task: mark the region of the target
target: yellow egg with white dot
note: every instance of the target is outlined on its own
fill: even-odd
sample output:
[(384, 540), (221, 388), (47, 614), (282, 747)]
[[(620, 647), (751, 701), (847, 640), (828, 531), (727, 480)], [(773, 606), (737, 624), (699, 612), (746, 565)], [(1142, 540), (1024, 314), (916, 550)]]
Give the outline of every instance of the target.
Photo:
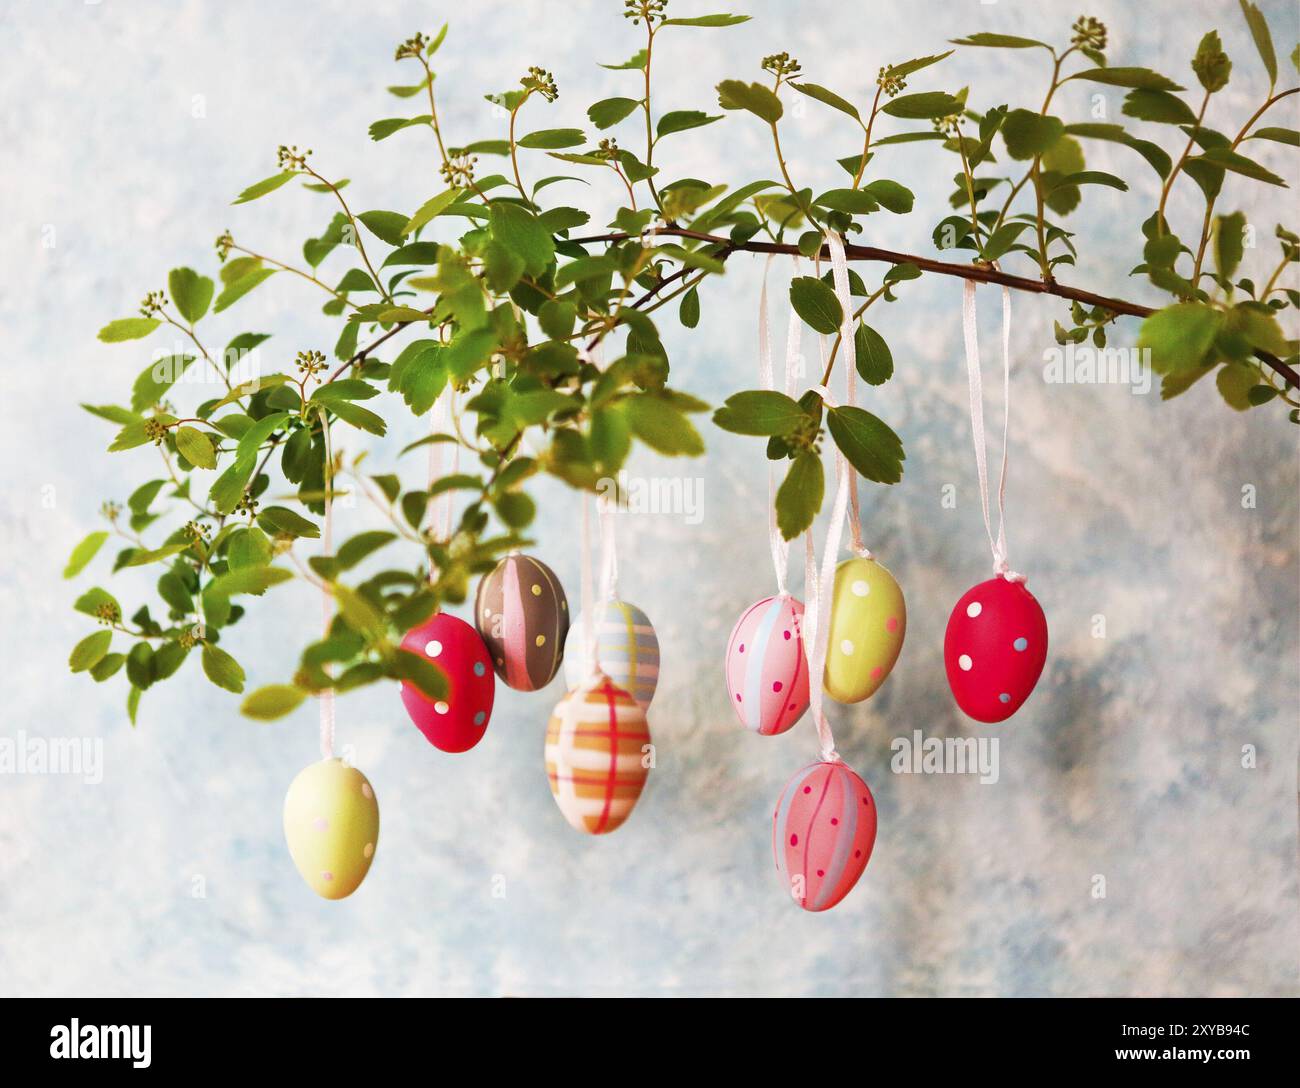
[(882, 685), (897, 661), (906, 632), (906, 610), (902, 592), (889, 570), (871, 558), (855, 557), (839, 564), (836, 570), (831, 604), (829, 637), (823, 688), (831, 698), (844, 703), (855, 703), (869, 698)]
[(285, 834), (291, 856), (303, 880), (317, 895), (330, 900), (344, 898), (356, 890), (368, 872), (377, 844), (380, 817), (374, 791), (363, 773), (337, 759), (326, 759), (310, 765), (297, 775), (286, 794), (283, 817)]

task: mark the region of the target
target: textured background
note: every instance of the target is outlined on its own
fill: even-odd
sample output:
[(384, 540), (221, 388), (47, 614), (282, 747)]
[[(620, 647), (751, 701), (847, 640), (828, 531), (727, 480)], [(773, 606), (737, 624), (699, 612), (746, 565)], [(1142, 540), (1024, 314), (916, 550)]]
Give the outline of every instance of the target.
[[(842, 755), (872, 783), (882, 816), (877, 852), (859, 888), (831, 914), (806, 916), (787, 902), (770, 868), (769, 815), (784, 780), (817, 751), (810, 728), (763, 740), (737, 727), (720, 682), (721, 651), (734, 616), (771, 587), (762, 514), (764, 480), (758, 444), (709, 429), (710, 453), (701, 463), (637, 461), (637, 473), (701, 479), (701, 523), (667, 515), (623, 520), (624, 593), (652, 613), (666, 651), (652, 718), (660, 762), (634, 818), (608, 841), (588, 841), (567, 829), (549, 798), (540, 756), (545, 719), (561, 688), (526, 697), (502, 689), (487, 740), (465, 757), (443, 757), (415, 735), (390, 687), (340, 701), (340, 735), (378, 790), (384, 834), (367, 884), (341, 905), (315, 900), (296, 875), (281, 840), (280, 809), (287, 782), (317, 753), (311, 707), (274, 726), (251, 724), (197, 669), (146, 694), (135, 731), (124, 718), (122, 678), (100, 688), (66, 673), (67, 650), (87, 629), (58, 570), (106, 497), (121, 499), (154, 468), (149, 449), (104, 457), (110, 429), (75, 406), (121, 399), (150, 349), (97, 344), (93, 334), (185, 262), (212, 273), (211, 241), (224, 226), (262, 252), (287, 258), (329, 218), (324, 199), (289, 189), (245, 209), (228, 206), (242, 186), (273, 171), (276, 143), (309, 145), (326, 174), (353, 177), (353, 206), (411, 209), (440, 187), (422, 133), (370, 144), (367, 123), (402, 111), (386, 94), (395, 42), (442, 17), (430, 4), (193, 2), (7, 3), (0, 8), (1, 324), (7, 334), (0, 452), (9, 475), (0, 520), (0, 635), (8, 680), (3, 732), (104, 739), (105, 780), (0, 775), (0, 992), (7, 994), (1296, 994), (1297, 518), (1296, 433), (1274, 409), (1234, 418), (1206, 384), (1172, 405), (1113, 386), (1046, 385), (1040, 371), (1059, 303), (1018, 297), (1010, 541), (1051, 621), (1052, 649), (1037, 695), (1001, 736), (1001, 780), (890, 774), (889, 741), (918, 727), (938, 737), (975, 731), (953, 706), (942, 677), (941, 640), (950, 604), (989, 569), (973, 476), (955, 281), (924, 279), (875, 320), (892, 345), (899, 376), (868, 402), (902, 434), (909, 456), (901, 487), (863, 489), (868, 538), (906, 587), (911, 623), (903, 660), (870, 704), (835, 714)], [(659, 110), (705, 106), (718, 78), (755, 75), (762, 54), (789, 48), (812, 79), (863, 100), (880, 64), (939, 50), (945, 38), (986, 28), (1064, 40), (1076, 5), (1025, 3), (780, 4), (750, 0), (754, 22), (730, 31), (678, 31), (661, 56)], [(614, 1), (464, 5), (438, 61), (444, 122), (453, 143), (499, 134), (481, 94), (511, 85), (530, 63), (553, 69), (563, 97), (547, 111), (528, 107), (534, 127), (583, 123), (586, 104), (611, 94), (635, 94), (631, 77), (597, 68), (639, 48)], [(1110, 0), (1090, 7), (1111, 26), (1111, 63), (1146, 63), (1184, 82), (1198, 36), (1217, 25), (1236, 68), (1209, 121), (1233, 130), (1263, 95), (1263, 75), (1234, 4), (1162, 0), (1137, 10)], [(703, 322), (692, 336), (665, 321), (678, 382), (713, 401), (753, 382), (758, 259), (739, 257), (706, 293)], [(1072, 224), (1091, 234), (1071, 281), (1144, 298), (1148, 288), (1127, 280), (1155, 194), (1154, 175), (1129, 151), (1091, 144), (1091, 164), (1131, 179), (1129, 195), (1094, 188)], [(281, 277), (212, 323), (216, 342), (246, 328), (274, 331), (272, 366), (299, 348), (332, 344), (313, 287)], [(317, 600), (292, 585), (230, 638), (254, 685), (282, 679), (317, 622)], [(740, 182), (775, 170), (760, 126), (736, 119), (664, 144), (666, 173)], [(911, 217), (872, 216), (873, 241), (922, 251), (949, 190), (952, 162), (925, 145), (882, 151), (877, 168), (918, 191)], [(912, 88), (974, 86), (974, 103), (1040, 101), (1043, 55), (962, 50)], [(806, 102), (786, 135), (797, 178), (819, 189), (838, 183), (833, 158), (854, 151), (853, 131), (836, 113)], [(538, 549), (578, 596), (573, 493), (544, 485)], [(1268, 274), (1281, 191), (1229, 180), (1224, 208), (1243, 207), (1262, 239), (1245, 272)], [(1281, 55), (1298, 36), (1294, 4), (1265, 3)], [(1096, 88), (1072, 83), (1056, 100), (1062, 115), (1086, 120)], [(1259, 143), (1253, 151), (1296, 184), (1295, 154)], [(985, 348), (995, 345), (996, 293), (984, 292)], [(1189, 234), (1200, 208), (1176, 198), (1171, 213)], [(128, 600), (145, 582), (120, 575), (110, 584)], [(612, 193), (570, 189), (568, 200), (609, 201)], [(1257, 746), (1257, 769), (1240, 766), (1244, 744)], [(76, 586), (105, 578), (103, 557)], [(1298, 128), (1294, 106), (1270, 122)], [(674, 0), (679, 15), (713, 8)]]

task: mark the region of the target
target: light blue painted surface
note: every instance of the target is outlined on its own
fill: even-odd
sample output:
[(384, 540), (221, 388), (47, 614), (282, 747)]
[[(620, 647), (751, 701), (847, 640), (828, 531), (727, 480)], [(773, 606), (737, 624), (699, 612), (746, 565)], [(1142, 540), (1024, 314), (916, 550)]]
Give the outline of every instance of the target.
[[(861, 886), (832, 913), (809, 917), (783, 898), (768, 845), (772, 806), (787, 778), (817, 752), (808, 723), (776, 739), (746, 733), (725, 704), (721, 654), (736, 614), (773, 589), (761, 514), (765, 487), (758, 443), (709, 431), (710, 456), (694, 466), (639, 458), (633, 471), (702, 476), (703, 516), (622, 518), (622, 592), (650, 612), (665, 651), (652, 719), (659, 764), (629, 825), (604, 841), (576, 836), (554, 810), (541, 764), (544, 724), (561, 686), (528, 697), (500, 688), (488, 738), (467, 756), (445, 757), (419, 739), (390, 688), (340, 700), (339, 732), (380, 797), (384, 834), (367, 884), (344, 904), (318, 902), (298, 880), (283, 844), (279, 813), (286, 785), (317, 750), (311, 707), (276, 725), (253, 725), (197, 673), (147, 693), (136, 731), (124, 721), (121, 681), (100, 688), (66, 674), (66, 651), (87, 630), (57, 572), (102, 502), (146, 478), (151, 452), (102, 456), (110, 431), (74, 405), (121, 398), (148, 351), (96, 344), (93, 333), (185, 262), (211, 272), (211, 241), (226, 226), (258, 251), (287, 258), (330, 217), (326, 199), (287, 190), (245, 209), (227, 203), (244, 185), (273, 171), (277, 143), (311, 146), (323, 172), (353, 178), (353, 206), (411, 209), (440, 188), (429, 143), (414, 131), (372, 145), (367, 123), (404, 111), (382, 88), (411, 78), (390, 60), (394, 44), (431, 18), (429, 5), (179, 3), (7, 3), (0, 11), (1, 185), (0, 318), (6, 345), (1, 451), (8, 476), (0, 529), (0, 629), (8, 684), (3, 734), (102, 737), (105, 779), (94, 787), (66, 777), (0, 776), (0, 993), (105, 994), (1293, 994), (1297, 991), (1296, 768), (1298, 583), (1296, 433), (1275, 410), (1234, 418), (1205, 387), (1169, 406), (1120, 388), (1045, 385), (1040, 360), (1063, 304), (1016, 298), (1011, 554), (1049, 615), (1053, 647), (1038, 693), (1001, 737), (1000, 781), (889, 773), (892, 737), (975, 733), (949, 699), (940, 654), (948, 608), (987, 568), (966, 415), (956, 283), (925, 279), (876, 319), (898, 362), (898, 378), (866, 401), (902, 434), (909, 456), (902, 486), (862, 492), (867, 536), (909, 595), (909, 638), (897, 669), (876, 699), (834, 715), (842, 755), (872, 784), (881, 814), (880, 841)], [(789, 48), (811, 79), (863, 99), (880, 64), (938, 50), (945, 38), (985, 28), (1062, 39), (1076, 9), (1027, 3), (957, 6), (750, 3), (756, 21), (735, 31), (681, 32), (658, 78), (659, 109), (704, 106), (718, 78), (755, 78), (762, 54)], [(439, 61), (443, 123), (452, 142), (500, 134), (480, 95), (510, 86), (530, 63), (552, 68), (563, 96), (553, 108), (529, 108), (528, 128), (581, 123), (588, 102), (633, 90), (628, 76), (596, 68), (638, 48), (612, 3), (566, 3), (562, 20), (536, 4), (465, 4)], [(1111, 27), (1113, 64), (1146, 62), (1182, 80), (1198, 35), (1217, 25), (1236, 66), (1222, 105), (1241, 118), (1262, 94), (1262, 75), (1233, 5), (1160, 3), (1136, 9), (1109, 0), (1092, 7)], [(714, 402), (754, 381), (758, 260), (740, 257), (706, 294), (702, 325), (690, 336), (665, 320), (677, 381)], [(1093, 145), (1090, 164), (1129, 177), (1133, 193), (1094, 189), (1074, 224), (1099, 232), (1068, 281), (1148, 298), (1125, 274), (1141, 251), (1137, 225), (1155, 203), (1154, 175), (1126, 149)], [(318, 600), (294, 585), (229, 636), (254, 685), (283, 679), (318, 620)], [(760, 126), (735, 120), (664, 142), (667, 173), (735, 182), (775, 172)], [(274, 330), (279, 353), (332, 344), (312, 287), (282, 276), (219, 320), (218, 344), (243, 329)], [(883, 150), (873, 169), (917, 189), (917, 213), (872, 216), (873, 243), (922, 251), (953, 166), (921, 145)], [(913, 87), (974, 85), (977, 103), (1039, 101), (1043, 57), (962, 51)], [(833, 112), (807, 101), (785, 136), (796, 175), (817, 190), (842, 182), (831, 159), (856, 150), (852, 128)], [(578, 597), (575, 498), (547, 484), (539, 550)], [(1245, 271), (1262, 279), (1273, 263), (1272, 228), (1288, 200), (1234, 180), (1225, 199), (1260, 227)], [(1294, 6), (1266, 3), (1282, 55), (1297, 39)], [(1095, 89), (1072, 83), (1057, 99), (1062, 113), (1084, 120)], [(1295, 154), (1261, 144), (1253, 151), (1296, 184)], [(986, 365), (996, 344), (996, 295), (982, 292)], [(1188, 234), (1199, 207), (1176, 198), (1171, 212)], [(362, 509), (341, 512), (345, 532), (378, 524)], [(507, 7), (530, 11), (526, 32), (511, 31)], [(1245, 744), (1257, 746), (1258, 768), (1240, 767)], [(424, 426), (409, 420), (389, 450)], [(144, 580), (118, 576), (123, 598)], [(1294, 107), (1273, 122), (1298, 128)]]

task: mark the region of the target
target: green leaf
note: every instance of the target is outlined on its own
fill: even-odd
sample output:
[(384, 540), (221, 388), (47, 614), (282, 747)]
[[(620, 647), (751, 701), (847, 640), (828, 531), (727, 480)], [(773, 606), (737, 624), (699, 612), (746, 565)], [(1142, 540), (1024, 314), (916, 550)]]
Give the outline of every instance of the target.
[(1137, 67), (1117, 67), (1093, 68), (1076, 73), (1068, 79), (1080, 79), (1115, 86), (1133, 89), (1144, 89), (1176, 92), (1185, 89), (1173, 81), (1149, 69)]
[(276, 269), (260, 268), (244, 275), (227, 285), (218, 297), (214, 309), (215, 314), (223, 311), (263, 282), (275, 273)]
[(286, 535), (292, 537), (319, 538), (320, 531), (318, 526), (285, 507), (271, 506), (260, 512), (256, 518), (259, 526), (270, 535)]
[(350, 627), (360, 635), (370, 640), (382, 639), (387, 631), (387, 622), (383, 615), (367, 600), (360, 594), (350, 588), (337, 582), (331, 587), (340, 612)]
[(1157, 123), (1194, 125), (1197, 117), (1191, 108), (1184, 100), (1169, 92), (1143, 89), (1137, 89), (1130, 92), (1125, 98), (1122, 111), (1125, 115)]
[(305, 693), (300, 689), (291, 685), (266, 685), (247, 695), (241, 705), (241, 713), (256, 720), (269, 721), (283, 717), (298, 707), (305, 700)]
[(341, 401), (331, 404), (330, 409), (337, 417), (353, 426), (381, 437), (386, 434), (386, 422), (381, 416), (352, 402)]
[(904, 119), (935, 119), (961, 113), (964, 105), (960, 100), (948, 93), (931, 91), (913, 94), (901, 95), (888, 101), (881, 109), (884, 114)]
[(91, 669), (108, 654), (113, 632), (109, 630), (100, 630), (79, 641), (72, 651), (69, 660), (69, 668), (75, 673)]
[(1139, 331), (1137, 346), (1140, 350), (1150, 350), (1151, 367), (1161, 373), (1189, 370), (1201, 365), (1225, 321), (1223, 312), (1198, 303), (1179, 303), (1165, 308), (1146, 318)]
[(613, 71), (628, 70), (643, 70), (646, 66), (648, 62), (648, 58), (646, 50), (642, 49), (627, 61), (620, 64), (600, 64), (600, 67)]
[(424, 203), (410, 219), (406, 222), (401, 231), (401, 235), (410, 235), (439, 215), (454, 203), (460, 196), (463, 190), (451, 188), (433, 197)]
[(684, 455), (697, 456), (704, 452), (704, 444), (693, 425), (668, 397), (651, 393), (642, 393), (627, 398), (622, 404), (633, 433), (654, 450), (668, 456)]
[(902, 462), (905, 458), (901, 440), (883, 421), (861, 408), (843, 406), (827, 410), (827, 424), (835, 443), (857, 472), (866, 479), (879, 483), (896, 484), (903, 476)]
[(705, 126), (722, 119), (722, 115), (711, 115), (695, 110), (680, 110), (667, 112), (659, 120), (656, 131), (658, 139), (674, 133), (685, 131)]
[(381, 141), (398, 132), (408, 128), (432, 123), (432, 115), (420, 115), (415, 117), (405, 118), (386, 118), (373, 122), (368, 129), (368, 134), (373, 141)]
[(673, 18), (664, 20), (661, 26), (683, 26), (713, 28), (721, 28), (736, 25), (747, 21), (752, 17), (745, 15), (717, 14), (686, 18)]
[(164, 395), (183, 374), (194, 361), (196, 357), (187, 355), (171, 355), (154, 360), (137, 378), (132, 389), (131, 405), (133, 410), (138, 412), (157, 404), (161, 401)]
[(817, 84), (802, 82), (792, 82), (788, 85), (801, 93), (850, 116), (861, 123), (861, 119), (858, 109), (851, 103), (837, 94)]
[(1225, 279), (1230, 279), (1238, 268), (1244, 253), (1244, 240), (1246, 225), (1245, 213), (1237, 212), (1227, 216), (1215, 216), (1213, 231), (1215, 261), (1218, 274)]
[(102, 618), (100, 614), (101, 610), (107, 613), (111, 612), (115, 619), (120, 620), (122, 613), (120, 605), (114, 597), (105, 590), (99, 587), (94, 587), (80, 596), (74, 604), (74, 610), (96, 618)]
[(879, 206), (878, 201), (870, 194), (862, 190), (846, 188), (827, 190), (817, 197), (814, 203), (821, 207), (850, 214), (866, 214), (876, 210)]
[(237, 460), (221, 474), (213, 484), (209, 492), (209, 501), (217, 512), (224, 515), (232, 513), (238, 504), (251, 477), (255, 466), (252, 462)]
[(249, 202), (259, 198), (281, 187), (297, 175), (298, 171), (285, 171), (267, 178), (243, 190), (233, 203), (238, 204)]
[(126, 655), (119, 653), (112, 653), (107, 655), (89, 670), (92, 677), (97, 683), (101, 683), (117, 673), (125, 665)]
[(211, 442), (207, 436), (193, 427), (183, 425), (175, 432), (175, 439), (178, 450), (192, 465), (204, 469), (216, 469), (216, 456)]
[(406, 229), (406, 225), (409, 221), (408, 217), (398, 212), (382, 210), (374, 210), (360, 213), (357, 217), (377, 238), (392, 246), (398, 247), (402, 245)]
[(245, 676), (244, 670), (232, 656), (218, 647), (205, 642), (202, 649), (202, 665), (205, 675), (217, 686), (237, 694), (243, 691)]
[(1041, 47), (1050, 51), (1051, 47), (1043, 42), (1027, 38), (1003, 34), (980, 32), (961, 39), (953, 39), (952, 44), (967, 46), (971, 46), (1018, 49), (1022, 48)]
[(762, 436), (785, 435), (791, 433), (810, 419), (808, 413), (791, 397), (773, 390), (750, 390), (734, 394), (714, 413), (713, 422), (722, 429), (736, 434)]
[(833, 290), (819, 278), (804, 276), (793, 278), (790, 287), (790, 302), (803, 321), (819, 333), (829, 334), (838, 330), (843, 319), (843, 310)]
[(1278, 127), (1261, 127), (1250, 134), (1249, 139), (1264, 139), (1295, 147), (1300, 147), (1300, 131)]
[(678, 313), (680, 321), (684, 328), (693, 329), (697, 327), (700, 319), (700, 303), (697, 287), (692, 287), (684, 294), (680, 303)]
[(880, 334), (864, 322), (859, 325), (855, 333), (854, 343), (857, 371), (864, 381), (873, 386), (883, 385), (892, 376), (894, 369), (892, 354), (886, 342)]
[(1026, 109), (1015, 109), (1008, 113), (1000, 129), (1009, 154), (1013, 159), (1027, 160), (1046, 153), (1064, 134), (1064, 125), (1056, 116), (1042, 115)]
[(642, 104), (639, 100), (622, 97), (617, 97), (602, 100), (589, 107), (587, 114), (592, 124), (599, 130), (608, 129), (627, 117)]
[(1255, 47), (1260, 53), (1260, 60), (1264, 62), (1264, 70), (1269, 72), (1269, 87), (1278, 82), (1278, 55), (1273, 50), (1273, 35), (1269, 34), (1269, 25), (1260, 9), (1248, 0), (1240, 0), (1245, 23), (1251, 30), (1251, 35), (1255, 42)]
[(912, 210), (914, 201), (913, 192), (897, 182), (885, 178), (868, 183), (864, 188), (879, 204), (887, 210), (896, 214), (906, 214)]
[(189, 268), (184, 267), (171, 270), (169, 274), (169, 295), (182, 317), (192, 324), (201, 319), (206, 313), (211, 302), (215, 288), (212, 279), (201, 276)]
[(792, 540), (810, 527), (823, 501), (824, 489), (824, 470), (819, 456), (811, 450), (802, 450), (795, 456), (785, 477), (776, 494), (775, 501), (778, 528), (785, 540)]
[(582, 130), (573, 128), (558, 128), (535, 131), (524, 136), (517, 141), (519, 147), (531, 149), (557, 150), (582, 145), (585, 141), (585, 136)]
[(1192, 67), (1202, 86), (1211, 93), (1219, 91), (1228, 84), (1232, 64), (1224, 52), (1217, 31), (1210, 31), (1202, 38), (1192, 62)]
[(1247, 177), (1281, 187), (1289, 187), (1283, 179), (1252, 160), (1226, 148), (1212, 148), (1199, 156), (1189, 157), (1188, 162), (1199, 161), (1237, 173)]
[(290, 580), (294, 577), (292, 572), (283, 568), (271, 566), (250, 566), (235, 570), (231, 570), (215, 578), (204, 590), (205, 597), (217, 597), (228, 598), (237, 594), (260, 596), (269, 588)]
[(193, 611), (193, 599), (183, 579), (174, 571), (166, 571), (159, 579), (157, 585), (159, 595), (168, 606), (176, 612), (185, 615)]
[(68, 579), (73, 578), (85, 568), (94, 557), (108, 538), (108, 531), (97, 531), (89, 534), (74, 548), (63, 571), (63, 578)]
[(396, 534), (388, 531), (373, 530), (360, 533), (350, 538), (339, 547), (335, 557), (340, 570), (347, 570), (359, 563), (372, 553), (397, 539)]
[(139, 339), (149, 335), (161, 324), (160, 320), (155, 318), (133, 317), (112, 321), (97, 332), (98, 339), (107, 343), (113, 343)]
[(394, 655), (392, 665), (396, 677), (414, 685), (429, 699), (441, 700), (446, 698), (449, 690), (447, 679), (442, 670), (422, 655), (400, 648)]
[(905, 77), (941, 61), (951, 55), (953, 51), (949, 50), (943, 53), (921, 57), (895, 65), (888, 65), (887, 72), (891, 77)]
[(530, 212), (517, 205), (496, 202), (492, 206), (490, 216), (490, 227), (493, 237), (503, 245), (512, 250), (524, 260), (526, 269), (530, 275), (540, 276), (555, 257), (554, 239)]
[(1235, 410), (1244, 411), (1252, 407), (1251, 392), (1258, 382), (1258, 374), (1254, 367), (1240, 363), (1230, 363), (1221, 367), (1216, 376), (1216, 385), (1224, 401)]
[(780, 100), (768, 87), (755, 82), (749, 83), (739, 80), (725, 80), (717, 85), (720, 107), (729, 110), (747, 110), (771, 124), (775, 124), (783, 116), (783, 108)]

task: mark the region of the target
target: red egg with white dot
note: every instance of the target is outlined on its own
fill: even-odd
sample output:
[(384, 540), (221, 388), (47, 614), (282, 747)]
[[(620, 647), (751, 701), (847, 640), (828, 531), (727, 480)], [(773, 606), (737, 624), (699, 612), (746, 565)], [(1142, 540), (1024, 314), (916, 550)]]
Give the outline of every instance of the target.
[(995, 724), (1012, 716), (1029, 698), (1041, 674), (1045, 662), (1048, 643), (1048, 628), (1042, 608), (1023, 583), (997, 576), (972, 588), (960, 599), (950, 615), (945, 638), (944, 657), (949, 686), (960, 709), (976, 721)]
[(474, 747), (486, 732), (494, 700), (495, 678), (486, 645), (473, 626), (446, 612), (435, 615), (406, 634), (401, 643), (402, 649), (422, 657), (440, 670), (447, 679), (447, 693), (443, 699), (431, 699), (407, 680), (401, 683), (401, 697), (408, 715), (430, 743), (444, 752), (459, 753)]
[(865, 781), (840, 760), (814, 762), (802, 769), (788, 782), (773, 815), (773, 847), (776, 865), (788, 893), (804, 909), (816, 913), (834, 907), (852, 890), (869, 861), (877, 833), (877, 814), (874, 800)]
[(744, 726), (762, 735), (775, 735), (790, 729), (809, 706), (808, 670), (802, 639), (803, 604), (786, 593), (759, 601), (744, 612), (733, 629), (727, 649), (725, 670), (729, 701)]

